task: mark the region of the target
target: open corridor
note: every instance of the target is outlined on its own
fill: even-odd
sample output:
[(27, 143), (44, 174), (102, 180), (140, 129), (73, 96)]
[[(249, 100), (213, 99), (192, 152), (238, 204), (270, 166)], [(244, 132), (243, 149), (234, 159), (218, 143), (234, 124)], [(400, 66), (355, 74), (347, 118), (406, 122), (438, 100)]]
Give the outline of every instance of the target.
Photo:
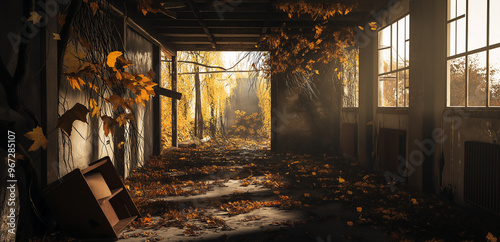
[(482, 235), (489, 231), (499, 231), (499, 224), (490, 223), (482, 218), (472, 217), (445, 198), (409, 192), (405, 187), (398, 187), (392, 192), (383, 175), (362, 170), (357, 164), (326, 155), (315, 156), (292, 154), (272, 154), (264, 141), (230, 139), (223, 143), (212, 141), (197, 146), (191, 145), (172, 150), (161, 156), (150, 159), (143, 168), (133, 171), (125, 183), (143, 217), (133, 222), (120, 237), (120, 241), (248, 241), (343, 241), (358, 240), (367, 241), (460, 240), (486, 240)]

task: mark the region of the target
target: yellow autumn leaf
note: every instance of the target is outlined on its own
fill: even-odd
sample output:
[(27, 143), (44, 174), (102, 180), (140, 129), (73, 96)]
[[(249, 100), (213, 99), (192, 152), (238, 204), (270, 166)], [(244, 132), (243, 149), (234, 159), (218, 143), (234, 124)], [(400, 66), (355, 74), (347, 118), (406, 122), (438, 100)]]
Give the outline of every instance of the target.
[(486, 237), (487, 241), (490, 242), (496, 242), (498, 241), (497, 237), (496, 237), (490, 232), (489, 232)]
[(371, 30), (375, 31), (377, 28), (377, 23), (375, 22), (370, 22), (369, 24), (371, 28)]
[(92, 113), (92, 117), (97, 116), (95, 117), (100, 117), (101, 115), (101, 107), (95, 106), (93, 109)]
[(418, 205), (419, 204), (417, 200), (413, 198), (412, 197), (411, 201), (413, 205)]
[(68, 79), (72, 88), (73, 88), (74, 91), (75, 89), (75, 88), (81, 91), (80, 85), (81, 86), (82, 86), (86, 83), (79, 77), (69, 77)]
[(115, 67), (116, 61), (116, 60), (119, 56), (123, 55), (123, 53), (119, 51), (116, 51), (109, 53), (107, 57), (107, 65), (110, 67)]
[(364, 27), (360, 26), (357, 27), (361, 30), (364, 30)]
[(353, 226), (354, 225), (352, 221), (347, 221), (347, 225), (349, 226)]
[(35, 151), (42, 147), (45, 149), (46, 149), (48, 142), (48, 141), (44, 135), (41, 127), (37, 126), (37, 127), (32, 130), (32, 131), (25, 134), (24, 136), (33, 141), (35, 141), (34, 142), (29, 149), (29, 151)]
[(39, 15), (36, 11), (32, 11), (31, 13), (30, 11), (30, 16), (27, 20), (27, 21), (31, 21), (34, 25), (35, 24), (39, 23), (42, 17), (42, 16)]
[(92, 84), (93, 83), (88, 83), (89, 87), (95, 91), (96, 93), (98, 89), (98, 87), (97, 86)]
[(362, 212), (362, 207), (358, 207), (356, 208), (357, 212)]
[(92, 99), (89, 100), (89, 104), (90, 108), (93, 108), (97, 106), (97, 104), (96, 100), (92, 98)]
[(14, 156), (14, 158), (10, 157), (11, 156), (7, 157), (4, 158), (6, 163), (8, 163), (8, 161), (9, 159), (14, 160), (17, 162), (19, 160), (23, 160), (24, 158), (24, 156), (18, 153), (15, 153)]
[(339, 183), (344, 183), (345, 181), (346, 180), (340, 177), (338, 179)]
[(118, 149), (122, 149), (124, 145), (124, 141), (121, 142), (117, 145)]
[(65, 55), (64, 53), (63, 65), (67, 68), (66, 73), (76, 73), (81, 70), (87, 66), (83, 61), (86, 57), (87, 53), (84, 48), (79, 45), (74, 45), (73, 43), (69, 43), (66, 48)]

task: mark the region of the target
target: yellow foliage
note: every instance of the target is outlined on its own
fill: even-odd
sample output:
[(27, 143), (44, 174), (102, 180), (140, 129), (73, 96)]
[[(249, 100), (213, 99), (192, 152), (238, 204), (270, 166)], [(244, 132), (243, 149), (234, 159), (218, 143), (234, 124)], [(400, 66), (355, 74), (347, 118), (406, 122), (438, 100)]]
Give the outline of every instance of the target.
[(110, 53), (109, 53), (107, 57), (107, 65), (112, 68), (115, 67), (116, 62), (118, 57), (122, 55), (123, 53), (119, 51), (115, 51)]
[(44, 135), (41, 127), (38, 126), (31, 131), (25, 134), (24, 136), (33, 141), (35, 142), (30, 146), (29, 151), (35, 151), (42, 147), (45, 149), (47, 148), (48, 141)]

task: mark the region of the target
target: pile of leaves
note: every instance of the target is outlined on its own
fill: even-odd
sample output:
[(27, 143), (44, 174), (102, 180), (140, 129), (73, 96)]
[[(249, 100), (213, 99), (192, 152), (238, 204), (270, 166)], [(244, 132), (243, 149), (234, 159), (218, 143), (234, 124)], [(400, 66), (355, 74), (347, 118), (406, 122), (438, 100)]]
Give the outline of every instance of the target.
[[(122, 238), (133, 237), (143, 237), (148, 235), (150, 229), (158, 229), (172, 227), (183, 229), (184, 236), (199, 236), (209, 229), (221, 232), (233, 227), (224, 220), (232, 216), (242, 216), (240, 221), (244, 223), (263, 219), (265, 216), (257, 215), (251, 212), (268, 207), (289, 210), (301, 210), (310, 214), (299, 221), (274, 221), (269, 225), (299, 229), (310, 223), (319, 223), (328, 218), (320, 214), (313, 214), (314, 207), (324, 204), (341, 203), (342, 209), (356, 215), (348, 218), (337, 218), (345, 221), (346, 226), (364, 226), (369, 225), (385, 232), (396, 241), (405, 240), (442, 240), (449, 241), (472, 240), (487, 240), (492, 241), (499, 236), (500, 223), (473, 216), (451, 202), (436, 196), (411, 192), (403, 185), (393, 192), (382, 174), (370, 172), (362, 169), (356, 164), (329, 155), (315, 156), (300, 154), (275, 154), (265, 149), (247, 149), (265, 146), (267, 141), (244, 140), (240, 138), (234, 138), (230, 142), (222, 143), (213, 141), (194, 148), (179, 148), (159, 157), (153, 158), (124, 181), (135, 203), (143, 216), (137, 219), (127, 228), (129, 232)], [(241, 189), (236, 190), (232, 194), (217, 201), (207, 200), (201, 203), (169, 201), (172, 196), (188, 196), (205, 193), (217, 186), (222, 186), (230, 180), (239, 180)], [(251, 192), (242, 192), (250, 186), (266, 187), (272, 191), (269, 196), (256, 198)], [(150, 234), (150, 241), (160, 240), (156, 234)], [(137, 229), (146, 229), (147, 233), (133, 231)], [(166, 189), (175, 187), (175, 191)], [(217, 217), (210, 213), (218, 213)]]
[[(156, 228), (167, 227), (179, 227), (185, 230), (185, 235), (194, 236), (203, 232), (207, 228), (229, 229), (231, 225), (225, 223), (224, 217), (216, 217), (192, 204), (182, 204), (161, 200), (161, 196), (182, 196), (205, 193), (215, 186), (221, 186), (230, 179), (240, 180), (242, 189), (251, 185), (266, 187), (274, 191), (274, 197), (269, 200), (255, 200), (250, 193), (235, 191), (229, 198), (214, 202), (209, 205), (232, 216), (249, 213), (264, 207), (274, 207), (282, 209), (307, 209), (312, 206), (334, 202), (343, 204), (343, 209), (353, 211), (359, 215), (356, 220), (346, 220), (347, 226), (371, 225), (386, 232), (394, 238), (405, 239), (436, 239), (459, 240), (484, 239), (488, 232), (495, 231), (500, 227), (498, 223), (484, 223), (478, 218), (472, 216), (451, 202), (435, 196), (410, 192), (403, 186), (392, 192), (383, 175), (361, 169), (356, 164), (331, 156), (314, 156), (302, 154), (275, 154), (265, 149), (256, 149), (249, 152), (248, 147), (265, 147), (266, 142), (234, 138), (231, 142), (221, 143), (212, 141), (196, 148), (180, 148), (160, 157), (153, 158), (142, 168), (134, 172), (125, 182), (129, 187), (134, 200), (142, 214), (162, 216), (159, 221), (151, 222), (142, 218), (132, 223), (131, 228), (146, 227)], [(275, 225), (291, 226), (294, 224), (307, 223), (307, 221), (275, 221)], [(262, 219), (258, 217), (245, 219), (250, 221)], [(296, 191), (307, 191), (300, 194)]]

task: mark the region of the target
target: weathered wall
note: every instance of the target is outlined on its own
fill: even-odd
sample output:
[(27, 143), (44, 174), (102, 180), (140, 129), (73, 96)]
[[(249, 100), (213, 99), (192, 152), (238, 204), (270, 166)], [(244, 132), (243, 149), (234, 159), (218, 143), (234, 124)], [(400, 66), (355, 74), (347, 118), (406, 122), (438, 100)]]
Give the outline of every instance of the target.
[(289, 88), (286, 84), (286, 78), (281, 74), (273, 75), (271, 95), (272, 117), (272, 149), (281, 152), (328, 153), (339, 154), (339, 150), (341, 95), (341, 82), (335, 78), (333, 68), (325, 67), (318, 77), (313, 80), (315, 87), (315, 97), (310, 95), (299, 88)]
[(485, 111), (457, 110), (448, 109), (443, 112), (443, 124), (444, 134), (443, 139), (444, 167), (442, 175), (442, 185), (446, 186), (449, 184), (453, 185), (455, 201), (464, 204), (464, 153), (464, 143), (467, 141), (476, 141), (488, 143), (498, 143), (500, 138), (500, 115)]
[[(109, 134), (106, 138), (102, 129), (102, 121), (94, 118), (88, 118), (88, 124), (75, 120), (74, 129), (69, 139), (64, 139), (62, 131), (58, 131), (61, 136), (59, 143), (59, 178), (76, 168), (83, 168), (87, 167), (89, 163), (105, 156), (110, 156), (119, 173), (126, 177), (130, 171), (143, 164), (153, 153), (153, 117), (152, 98), (145, 106), (139, 105), (135, 114), (136, 124), (127, 124), (121, 127), (116, 127), (114, 135)], [(124, 36), (125, 58), (131, 60), (134, 64), (130, 69), (134, 72), (146, 75), (149, 70), (153, 69), (153, 54), (154, 48), (158, 48), (134, 30), (128, 27), (123, 31), (119, 35)], [(72, 89), (65, 77), (63, 77), (60, 88), (60, 94), (65, 97), (65, 107), (70, 108), (77, 102), (87, 104), (88, 100), (88, 95), (77, 90)], [(102, 109), (102, 115), (113, 116), (112, 109), (110, 104), (103, 104), (107, 107)], [(123, 19), (117, 16), (114, 21), (118, 28), (123, 27)], [(117, 144), (124, 142), (123, 148), (119, 149)], [(63, 113), (62, 107), (59, 107), (59, 114)]]
[[(138, 105), (138, 109), (136, 114), (137, 128), (137, 136), (131, 135), (126, 139), (126, 146), (131, 147), (129, 156), (126, 156), (126, 164), (127, 164), (125, 173), (127, 176), (130, 171), (138, 166), (142, 166), (145, 160), (149, 158), (152, 154), (153, 144), (153, 104), (151, 98), (150, 102), (146, 103), (146, 106)], [(132, 60), (135, 65), (131, 68), (135, 72), (145, 74), (150, 70), (153, 69), (153, 44), (136, 32), (130, 28), (127, 28), (126, 33), (126, 58)]]
[[(446, 54), (447, 45), (446, 22), (446, 1), (422, 0), (409, 1), (410, 27), (410, 107), (406, 109), (389, 109), (377, 107), (377, 42), (376, 33), (368, 30), (358, 32), (358, 44), (360, 48), (360, 104), (358, 116), (359, 121), (358, 132), (359, 141), (358, 148), (359, 160), (364, 167), (372, 167), (373, 163), (370, 158), (370, 146), (376, 142), (370, 135), (376, 135), (378, 128), (389, 128), (407, 131), (407, 151), (406, 164), (414, 170), (408, 178), (409, 184), (417, 190), (434, 193), (439, 193), (440, 187), (451, 185), (454, 193), (455, 202), (465, 205), (463, 198), (464, 182), (464, 142), (469, 141), (478, 141), (490, 143), (498, 142), (500, 126), (500, 111), (493, 108), (446, 108), (447, 79)], [(370, 121), (370, 117), (374, 117), (374, 128), (362, 124)], [(401, 15), (396, 13), (395, 17), (387, 17), (387, 23)]]

